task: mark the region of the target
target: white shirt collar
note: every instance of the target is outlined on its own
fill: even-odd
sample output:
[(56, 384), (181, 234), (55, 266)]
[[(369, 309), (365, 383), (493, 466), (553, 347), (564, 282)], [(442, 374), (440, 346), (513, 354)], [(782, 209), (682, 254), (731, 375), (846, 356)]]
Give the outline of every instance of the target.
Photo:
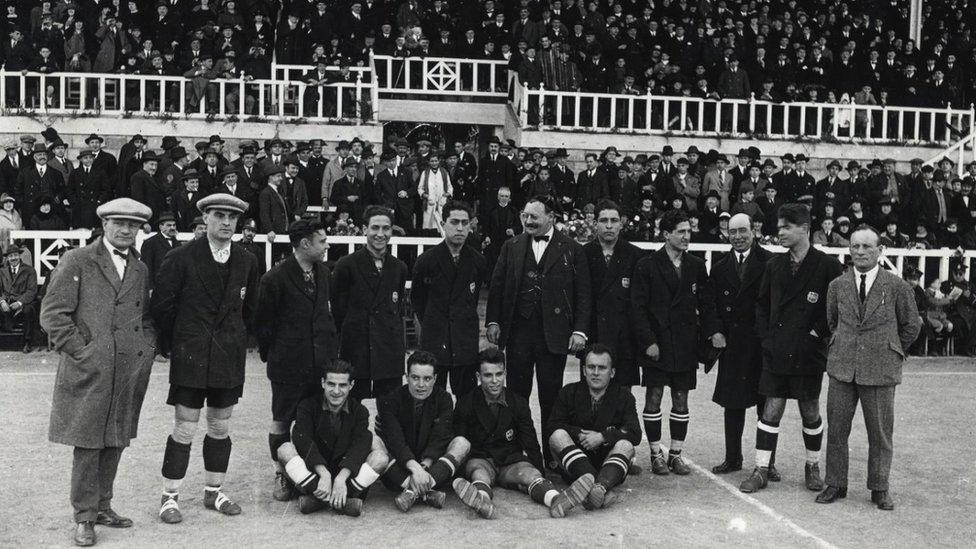
[(865, 290), (866, 295), (869, 294), (874, 282), (879, 274), (880, 269), (880, 265), (875, 265), (872, 269), (864, 273), (855, 269), (855, 285), (859, 292), (861, 277), (862, 275), (866, 275), (865, 282), (866, 289)]
[(220, 263), (225, 263), (228, 261), (230, 253), (231, 242), (229, 241), (222, 245), (216, 243), (208, 238), (208, 243), (214, 260)]
[(106, 248), (113, 257), (119, 257), (112, 253), (113, 251), (117, 251), (124, 254), (128, 254), (129, 252), (128, 250), (124, 250), (116, 247), (111, 244), (107, 239), (103, 237), (102, 241)]

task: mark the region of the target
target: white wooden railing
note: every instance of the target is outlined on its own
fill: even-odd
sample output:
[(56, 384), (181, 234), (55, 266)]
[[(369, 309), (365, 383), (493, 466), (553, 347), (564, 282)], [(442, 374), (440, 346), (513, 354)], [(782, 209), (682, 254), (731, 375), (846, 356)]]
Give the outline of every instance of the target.
[[(306, 64), (282, 64), (272, 63), (272, 80), (289, 82), (305, 80), (305, 76), (316, 69), (316, 65)], [(371, 68), (368, 66), (350, 66), (348, 70), (364, 82), (369, 82), (371, 78)], [(340, 72), (340, 67), (336, 66), (326, 66), (326, 72), (336, 73)]]
[(976, 162), (976, 132), (972, 132), (951, 146), (931, 157), (924, 163), (928, 165), (935, 165), (943, 158), (948, 158), (954, 162), (958, 174), (961, 178), (966, 171), (966, 166), (972, 162)]
[(489, 98), (503, 99), (508, 97), (509, 74), (507, 61), (433, 57), (412, 57), (404, 58), (375, 55), (372, 59), (372, 65), (378, 86), (378, 92), (382, 94), (460, 96), (484, 99)]
[[(9, 238), (31, 250), (33, 265), (42, 283), (57, 264), (61, 248), (84, 246), (91, 236), (91, 230), (51, 231), (12, 230)], [(914, 265), (924, 273), (937, 262), (939, 280), (949, 279), (950, 260), (956, 252), (949, 249), (927, 250), (891, 248), (884, 251), (883, 262), (899, 276), (906, 265)], [(440, 243), (443, 239), (426, 237), (394, 237), (391, 241), (391, 251), (396, 256), (417, 256), (426, 249)], [(333, 258), (350, 253), (358, 247), (365, 245), (365, 237), (330, 236), (328, 240)], [(274, 243), (270, 244), (265, 235), (256, 235), (255, 241), (265, 244), (265, 265), (271, 265), (276, 253), (281, 254), (290, 252), (290, 245), (287, 235), (276, 235)], [(709, 269), (716, 256), (728, 252), (731, 246), (723, 244), (691, 244), (690, 250), (703, 256)], [(847, 248), (817, 247), (826, 253), (835, 256), (841, 261), (850, 254)], [(966, 276), (976, 267), (976, 250), (966, 250), (963, 255), (969, 267)], [(659, 249), (663, 243), (635, 242), (638, 247), (649, 250)], [(184, 241), (192, 239), (192, 233), (180, 233), (177, 238)], [(152, 234), (141, 234), (137, 240), (137, 246), (141, 247), (142, 242)], [(771, 252), (782, 252), (784, 248), (777, 246), (766, 246)]]
[(934, 108), (798, 102), (781, 103), (747, 99), (712, 100), (690, 97), (552, 91), (541, 89), (524, 89), (519, 114), (521, 126), (601, 132), (628, 132), (648, 134), (678, 134), (712, 136), (724, 135), (741, 136), (749, 135), (779, 138), (805, 138), (868, 142), (902, 142), (947, 144), (953, 142), (953, 129), (971, 134), (976, 127), (973, 109)]
[(125, 116), (179, 117), (193, 119), (246, 119), (250, 117), (285, 121), (298, 119), (370, 121), (375, 120), (372, 85), (359, 79), (352, 83), (340, 83), (323, 86), (308, 85), (300, 81), (212, 79), (202, 97), (194, 97), (191, 80), (177, 76), (123, 75), (84, 73), (59, 73), (49, 74), (0, 71), (0, 109), (18, 109), (48, 114), (115, 114)]

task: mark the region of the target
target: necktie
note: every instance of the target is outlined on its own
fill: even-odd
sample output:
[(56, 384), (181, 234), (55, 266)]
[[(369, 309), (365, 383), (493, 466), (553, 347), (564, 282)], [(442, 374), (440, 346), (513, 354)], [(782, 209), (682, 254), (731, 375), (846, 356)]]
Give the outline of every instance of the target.
[(45, 174), (45, 170), (42, 166), (40, 169), (39, 167), (39, 176), (43, 178)]
[(859, 294), (859, 298), (862, 305), (864, 304), (866, 297), (866, 274), (861, 274), (860, 277)]
[(736, 255), (738, 259), (736, 263), (736, 269), (737, 277), (741, 280), (743, 276), (744, 264), (745, 259), (744, 254), (740, 253)]
[(605, 262), (608, 266), (612, 259), (612, 254), (605, 254), (604, 256)]
[(122, 259), (123, 261), (127, 261), (129, 255), (118, 250), (112, 250), (112, 251), (114, 255), (115, 255)]

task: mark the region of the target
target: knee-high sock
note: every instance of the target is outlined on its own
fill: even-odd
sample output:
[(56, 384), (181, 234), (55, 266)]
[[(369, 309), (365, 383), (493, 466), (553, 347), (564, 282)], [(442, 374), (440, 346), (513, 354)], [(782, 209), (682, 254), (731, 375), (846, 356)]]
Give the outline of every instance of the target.
[(318, 482), (318, 475), (309, 470), (302, 458), (295, 456), (288, 461), (285, 465), (285, 472), (295, 485), (300, 492), (307, 495), (312, 493), (316, 489)]
[(574, 480), (588, 473), (596, 475), (596, 471), (586, 454), (576, 445), (570, 445), (563, 449), (557, 457), (562, 467)]
[(744, 429), (745, 417), (745, 409), (732, 409), (726, 408), (724, 411), (724, 424), (725, 446), (726, 447), (725, 458), (726, 462), (731, 463), (741, 463), (742, 459), (742, 437)]
[(360, 468), (355, 477), (351, 477), (347, 483), (350, 489), (349, 493), (350, 497), (361, 497), (368, 487), (374, 483), (379, 478), (379, 474), (366, 462)]
[(209, 472), (222, 473), (226, 473), (231, 453), (232, 443), (230, 437), (219, 439), (205, 435), (203, 443), (203, 455), (205, 470)]
[(643, 414), (643, 421), (648, 442), (653, 453), (660, 452), (661, 431), (662, 411), (653, 412), (645, 410)]
[(489, 499), (493, 499), (493, 490), (491, 486), (487, 482), (476, 480), (477, 481), (472, 481), (472, 485), (482, 492), (486, 494)]
[(551, 481), (541, 477), (531, 482), (526, 490), (532, 500), (547, 506), (551, 505), (552, 501), (559, 493), (554, 487)]
[(191, 445), (177, 442), (171, 435), (167, 440), (162, 467), (162, 473), (166, 486), (166, 490), (171, 493), (177, 492), (188, 467)]
[(823, 423), (822, 418), (818, 418), (814, 423), (803, 423), (803, 437), (806, 450), (806, 459), (807, 463), (818, 463), (822, 444), (823, 432)]
[(449, 455), (444, 455), (436, 461), (428, 468), (428, 472), (434, 480), (435, 486), (443, 483), (453, 478), (458, 466), (457, 460), (453, 457)]
[(629, 466), (630, 461), (627, 456), (619, 453), (611, 453), (604, 462), (596, 478), (596, 482), (603, 485), (608, 490), (620, 484), (626, 476)]
[(670, 454), (680, 454), (682, 447), (687, 435), (688, 429), (688, 424), (690, 417), (690, 411), (684, 411), (682, 412), (672, 409), (669, 418), (669, 426), (671, 438)]
[(761, 419), (757, 424), (756, 447), (756, 466), (761, 467), (769, 467), (771, 456), (776, 448), (779, 429), (779, 423), (771, 424)]

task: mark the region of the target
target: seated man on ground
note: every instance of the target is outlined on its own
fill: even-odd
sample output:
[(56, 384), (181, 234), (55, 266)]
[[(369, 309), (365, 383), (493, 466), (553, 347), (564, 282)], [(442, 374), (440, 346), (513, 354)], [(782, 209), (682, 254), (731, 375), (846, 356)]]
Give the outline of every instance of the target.
[(464, 478), (455, 479), (453, 486), (460, 499), (484, 518), (491, 518), (494, 511), (492, 486), (497, 483), (501, 487), (525, 492), (536, 502), (547, 506), (553, 518), (563, 518), (571, 508), (583, 502), (594, 486), (594, 477), (591, 473), (580, 476), (563, 492), (557, 491), (552, 483), (543, 476), (543, 460), (528, 402), (525, 398), (505, 388), (506, 373), (505, 356), (496, 348), (488, 348), (479, 353), (479, 387), (459, 398), (454, 414), (454, 429), (457, 434), (466, 438), (471, 444), (470, 458), (464, 469)]
[(453, 400), (445, 390), (436, 386), (436, 357), (425, 351), (415, 351), (407, 360), (407, 383), (377, 401), (378, 419), (375, 427), (376, 433), (389, 450), (391, 461), (382, 478), (384, 485), (392, 491), (399, 492), (394, 501), (401, 511), (407, 512), (418, 499), (439, 510), (443, 505), (446, 495), (442, 490), (454, 476), (458, 468), (467, 458), (470, 448), (468, 441), (461, 437), (455, 437), (452, 421)]
[(570, 482), (587, 475), (596, 476), (595, 485), (582, 505), (589, 509), (608, 507), (616, 501), (616, 494), (611, 490), (626, 478), (629, 465), (641, 440), (641, 431), (634, 397), (628, 389), (612, 382), (615, 372), (609, 347), (595, 343), (584, 356), (583, 380), (566, 385), (560, 392), (547, 427), (549, 444), (553, 455), (558, 458), (563, 476)]
[(324, 393), (303, 400), (298, 407), (291, 440), (278, 448), (278, 457), (300, 494), (299, 507), (301, 513), (306, 514), (330, 507), (338, 513), (356, 517), (360, 515), (368, 488), (388, 466), (389, 458), (382, 449), (373, 449), (373, 437), (368, 429), (369, 413), (361, 403), (349, 397), (353, 384), (349, 362), (338, 359), (326, 367), (322, 382)]

